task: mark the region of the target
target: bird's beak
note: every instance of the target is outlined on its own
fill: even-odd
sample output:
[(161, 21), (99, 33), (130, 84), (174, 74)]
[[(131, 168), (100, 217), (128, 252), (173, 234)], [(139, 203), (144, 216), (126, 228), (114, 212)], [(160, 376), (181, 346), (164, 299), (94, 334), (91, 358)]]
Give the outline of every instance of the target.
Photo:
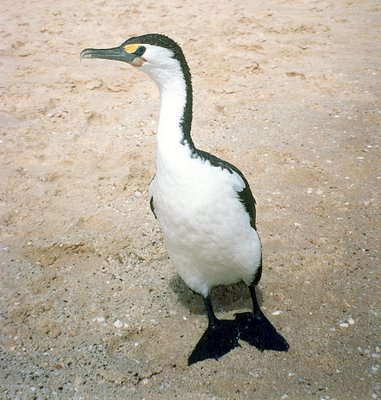
[(107, 49), (94, 49), (90, 48), (82, 51), (80, 57), (83, 58), (93, 58), (113, 60), (121, 61), (126, 62), (130, 64), (133, 64), (134, 59), (138, 57), (134, 54), (128, 53), (124, 50), (123, 46)]

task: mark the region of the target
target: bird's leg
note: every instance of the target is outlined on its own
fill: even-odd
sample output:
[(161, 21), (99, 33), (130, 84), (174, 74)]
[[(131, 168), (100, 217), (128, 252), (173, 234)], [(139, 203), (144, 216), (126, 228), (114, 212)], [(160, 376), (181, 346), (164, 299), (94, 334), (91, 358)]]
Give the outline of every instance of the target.
[(258, 318), (259, 318), (264, 315), (263, 314), (261, 310), (257, 299), (256, 292), (256, 286), (253, 284), (252, 283), (249, 287), (249, 289), (252, 301), (253, 307), (253, 315), (257, 317)]
[(203, 298), (204, 302), (208, 317), (208, 323), (209, 327), (213, 327), (217, 325), (218, 324), (218, 320), (214, 312), (212, 303), (210, 295), (208, 294), (205, 298), (203, 295)]
[(277, 332), (275, 328), (263, 313), (259, 305), (256, 294), (256, 285), (252, 283), (249, 287), (253, 305), (253, 311), (250, 313), (245, 313), (235, 314), (239, 332), (239, 338), (258, 348), (261, 351), (265, 350), (286, 351), (288, 350), (289, 346), (286, 340)]
[(209, 294), (203, 298), (208, 316), (208, 327), (200, 339), (188, 360), (188, 365), (208, 359), (217, 359), (228, 353), (228, 352), (236, 347), (239, 347), (238, 338), (238, 332), (235, 320), (221, 320), (217, 318), (214, 312), (210, 296)]

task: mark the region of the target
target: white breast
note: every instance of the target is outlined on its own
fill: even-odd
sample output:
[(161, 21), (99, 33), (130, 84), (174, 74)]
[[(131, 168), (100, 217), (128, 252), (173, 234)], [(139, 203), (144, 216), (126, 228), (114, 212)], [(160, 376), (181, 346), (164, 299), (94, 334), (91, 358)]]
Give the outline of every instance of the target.
[(158, 153), (156, 176), (151, 185), (151, 189), (156, 215), (164, 235), (168, 253), (178, 273), (192, 290), (206, 295), (211, 287), (221, 284), (230, 284), (243, 280), (250, 283), (260, 263), (261, 251), (260, 241), (256, 232), (250, 225), (249, 216), (236, 194), (244, 188), (244, 182), (238, 174), (213, 166), (207, 161), (190, 157), (190, 149), (186, 146), (179, 146), (176, 151), (176, 156), (169, 159), (161, 159)]

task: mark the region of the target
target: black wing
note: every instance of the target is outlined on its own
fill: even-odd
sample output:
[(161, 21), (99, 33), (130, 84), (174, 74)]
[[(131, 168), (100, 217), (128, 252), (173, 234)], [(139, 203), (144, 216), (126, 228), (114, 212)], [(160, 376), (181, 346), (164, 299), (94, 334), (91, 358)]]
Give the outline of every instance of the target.
[(254, 197), (251, 191), (248, 181), (240, 170), (232, 164), (217, 157), (205, 151), (197, 150), (193, 155), (194, 158), (199, 157), (202, 159), (207, 160), (214, 166), (219, 167), (223, 169), (227, 169), (231, 173), (235, 172), (241, 177), (245, 184), (244, 189), (238, 193), (239, 198), (248, 213), (250, 217), (250, 223), (252, 227), (256, 230), (256, 202)]
[[(157, 220), (157, 217), (155, 213), (154, 207), (153, 196), (151, 196), (150, 201), (150, 206), (151, 210)], [(156, 173), (151, 180), (150, 183), (151, 186), (152, 182), (154, 179), (156, 175)]]
[(153, 197), (151, 197), (150, 200), (150, 206), (151, 210), (157, 220), (157, 216), (156, 216), (154, 208)]

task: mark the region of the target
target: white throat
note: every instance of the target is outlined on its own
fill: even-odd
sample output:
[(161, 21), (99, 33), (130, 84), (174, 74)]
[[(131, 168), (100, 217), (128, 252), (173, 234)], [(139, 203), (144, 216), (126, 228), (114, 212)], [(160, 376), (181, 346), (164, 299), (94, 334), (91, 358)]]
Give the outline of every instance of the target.
[(179, 65), (178, 68), (173, 68), (169, 70), (162, 71), (158, 74), (149, 73), (158, 86), (160, 91), (160, 116), (157, 136), (158, 144), (165, 143), (168, 145), (173, 144), (179, 144), (183, 138), (182, 122), (186, 103), (186, 83)]
[(160, 92), (160, 113), (158, 130), (157, 135), (157, 167), (159, 168), (160, 160), (170, 162), (170, 160), (175, 161), (184, 156), (184, 150), (189, 158), (190, 150), (188, 146), (184, 146), (184, 133), (182, 125), (187, 98), (187, 91), (185, 78), (179, 62), (177, 60), (171, 59), (172, 63), (165, 66), (161, 65), (160, 68), (150, 65), (144, 65), (141, 69), (149, 75), (154, 80), (158, 87)]

